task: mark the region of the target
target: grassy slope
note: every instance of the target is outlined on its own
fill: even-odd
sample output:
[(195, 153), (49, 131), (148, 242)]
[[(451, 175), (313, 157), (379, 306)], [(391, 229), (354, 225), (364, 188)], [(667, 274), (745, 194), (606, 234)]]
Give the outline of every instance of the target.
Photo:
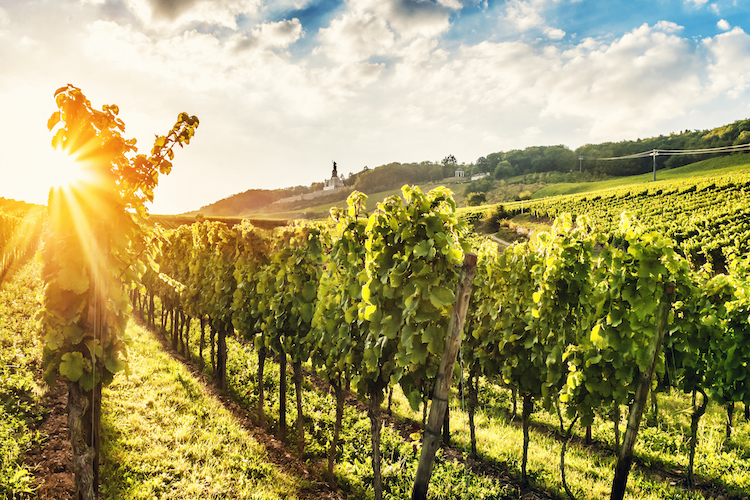
[(160, 343), (147, 331), (131, 322), (128, 331), (134, 342), (129, 354), (131, 375), (120, 375), (104, 390), (102, 423), (103, 445), (102, 491), (105, 499), (173, 499), (196, 498), (270, 499), (297, 498), (298, 480), (266, 463), (263, 449), (206, 388), (192, 376), (188, 369), (162, 350)]
[[(260, 219), (267, 218), (292, 219), (297, 218), (327, 218), (330, 208), (335, 207), (346, 207), (345, 194), (340, 200), (333, 202), (328, 202), (299, 209), (274, 212), (267, 211), (248, 214), (246, 216)], [(375, 210), (378, 203), (382, 201), (389, 196), (401, 194), (401, 188), (375, 193), (368, 195), (367, 206), (367, 211), (370, 212)], [(451, 183), (443, 182), (438, 183), (431, 183), (419, 185), (421, 189), (426, 192), (438, 186), (445, 185), (453, 191), (457, 200), (463, 200), (463, 195), (458, 193), (461, 188)]]
[[(731, 155), (701, 161), (682, 167), (674, 169), (657, 171), (657, 180), (675, 180), (714, 175), (721, 175), (732, 171), (745, 169), (750, 163), (750, 155)], [(591, 192), (651, 182), (653, 177), (651, 173), (641, 175), (610, 179), (596, 182), (566, 183), (550, 184), (534, 192), (533, 199), (562, 195)], [(334, 202), (329, 202), (297, 209), (277, 212), (272, 212), (267, 209), (261, 212), (244, 215), (260, 219), (269, 218), (291, 219), (298, 218), (326, 218), (331, 207), (335, 206), (342, 207), (346, 202), (342, 200)], [(459, 205), (463, 205), (466, 201), (463, 192), (465, 185), (445, 182), (419, 185), (424, 192), (440, 185), (445, 185), (454, 191), (454, 197)], [(388, 196), (400, 194), (400, 189), (368, 194), (367, 211), (373, 211), (378, 203)], [(487, 193), (488, 200), (500, 199), (499, 190), (510, 189), (506, 186), (500, 186)]]
[[(721, 175), (734, 171), (746, 169), (750, 164), (750, 155), (742, 155), (726, 156), (704, 160), (675, 169), (657, 171), (657, 180), (675, 180), (706, 176)], [(534, 193), (533, 199), (542, 198), (552, 196), (591, 192), (639, 184), (645, 184), (653, 180), (653, 173), (612, 179), (604, 181), (585, 183), (563, 183), (550, 185)]]

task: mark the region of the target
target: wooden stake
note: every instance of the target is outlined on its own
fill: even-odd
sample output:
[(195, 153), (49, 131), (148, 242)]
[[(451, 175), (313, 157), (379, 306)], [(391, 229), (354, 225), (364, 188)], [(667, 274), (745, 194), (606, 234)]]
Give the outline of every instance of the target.
[(445, 346), (441, 359), (437, 377), (421, 453), (415, 477), (412, 496), (412, 500), (425, 500), (437, 449), (441, 440), (440, 432), (448, 403), (448, 398), (453, 376), (454, 367), (461, 342), (462, 334), (476, 268), (477, 258), (476, 254), (466, 253), (457, 288), (456, 299), (446, 337)]
[(649, 347), (651, 362), (649, 368), (642, 374), (629, 415), (627, 428), (615, 470), (615, 475), (612, 487), (610, 500), (622, 500), (625, 494), (626, 484), (633, 457), (633, 450), (638, 430), (653, 376), (668, 321), (669, 312), (675, 295), (675, 288), (673, 284), (667, 284), (665, 295), (658, 309), (656, 320), (657, 334), (653, 338)]

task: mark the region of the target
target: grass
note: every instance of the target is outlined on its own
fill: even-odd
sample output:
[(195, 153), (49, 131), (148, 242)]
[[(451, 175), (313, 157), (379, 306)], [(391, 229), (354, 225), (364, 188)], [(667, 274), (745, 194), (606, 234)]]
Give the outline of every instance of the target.
[(41, 351), (38, 339), (38, 324), (33, 320), (42, 298), (42, 286), (39, 277), (41, 264), (33, 259), (0, 288), (0, 497), (18, 499), (31, 498), (33, 494), (33, 473), (23, 463), (24, 454), (37, 442), (44, 438), (35, 429), (46, 412), (39, 402), (46, 389), (39, 379), (41, 368)]
[[(371, 462), (370, 424), (366, 413), (355, 406), (347, 405), (344, 413), (341, 442), (335, 473), (337, 483), (353, 499), (373, 499), (372, 485), (373, 477)], [(382, 476), (385, 500), (400, 500), (410, 496), (419, 453), (418, 442), (405, 441), (395, 429), (386, 424), (381, 432)], [(307, 378), (303, 388), (303, 414), (306, 427), (305, 460), (315, 467), (324, 468), (334, 423), (335, 401), (331, 393), (318, 390)], [(242, 407), (254, 413), (257, 403), (257, 353), (250, 344), (227, 338), (228, 358), (227, 376), (230, 396)], [(428, 498), (436, 499), (464, 500), (465, 486), (462, 465), (444, 459), (440, 453), (436, 460)], [(269, 427), (275, 431), (278, 427), (279, 404), (278, 393), (279, 364), (267, 358), (264, 371), (264, 386), (266, 390), (265, 414)], [(514, 489), (491, 478), (469, 475), (469, 498), (502, 500), (513, 498)], [(287, 394), (287, 423), (290, 446), (294, 448), (297, 441), (296, 424), (296, 404), (293, 384), (289, 378), (289, 388)], [(191, 342), (190, 349), (192, 359), (198, 360), (196, 340), (199, 334), (195, 320), (190, 331)], [(210, 352), (207, 348), (204, 353), (206, 372), (211, 373)]]
[[(714, 498), (711, 494), (692, 493), (680, 487), (687, 465), (687, 436), (689, 432), (689, 396), (676, 393), (659, 396), (661, 410), (658, 422), (652, 427), (642, 423), (635, 449), (636, 465), (631, 470), (626, 498), (644, 500)], [(712, 403), (701, 422), (695, 472), (708, 484), (708, 491), (725, 488), (731, 498), (743, 499), (750, 496), (750, 466), (747, 447), (750, 424), (740, 416), (741, 404), (736, 411), (734, 444), (727, 446), (722, 437), (724, 417), (723, 409)], [(519, 416), (513, 421), (510, 415), (510, 391), (485, 381), (480, 392), (480, 400), (485, 406), (477, 411), (476, 419), (478, 452), (485, 460), (504, 465), (520, 477), (522, 447), (522, 432)], [(592, 500), (608, 497), (610, 491), (616, 457), (613, 451), (614, 441), (613, 424), (608, 420), (597, 418), (592, 428), (594, 446), (583, 445), (582, 429), (577, 430), (578, 439), (569, 446), (566, 455), (566, 476), (569, 485), (580, 500)], [(558, 417), (537, 407), (533, 419), (536, 431), (531, 436), (528, 468), (535, 483), (558, 498), (566, 498), (560, 478), (559, 465), (561, 446)], [(468, 418), (455, 391), (451, 406), (451, 432), (454, 443), (459, 449), (468, 446), (469, 437)], [(400, 391), (396, 390), (394, 396), (394, 413), (420, 421), (422, 412), (412, 410)], [(620, 428), (624, 433), (626, 408), (622, 410), (623, 418)]]
[(240, 499), (295, 499), (300, 486), (300, 480), (268, 463), (264, 450), (207, 389), (193, 377), (187, 368), (162, 350), (161, 345), (151, 333), (131, 322), (127, 331), (134, 341), (130, 353), (130, 376), (118, 375), (110, 386), (104, 389), (103, 395), (101, 492), (105, 499), (199, 499), (225, 498)]
[[(657, 181), (690, 179), (690, 178), (720, 175), (747, 169), (750, 164), (750, 156), (739, 154), (704, 160), (678, 168), (665, 170), (657, 170)], [(533, 200), (554, 196), (585, 193), (623, 187), (631, 185), (646, 184), (653, 181), (653, 173), (610, 179), (596, 182), (576, 183), (561, 183), (549, 185), (533, 193)]]

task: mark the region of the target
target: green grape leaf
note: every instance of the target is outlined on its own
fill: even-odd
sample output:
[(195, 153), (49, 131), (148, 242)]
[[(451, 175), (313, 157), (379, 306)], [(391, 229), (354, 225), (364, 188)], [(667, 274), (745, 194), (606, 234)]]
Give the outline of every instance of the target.
[(452, 289), (442, 286), (434, 286), (429, 291), (429, 298), (433, 305), (437, 308), (441, 308), (445, 306), (452, 305), (455, 301), (455, 295)]
[(60, 374), (73, 382), (77, 382), (83, 375), (85, 367), (84, 359), (82, 353), (75, 351), (77, 352), (69, 352), (62, 355), (59, 370)]
[(114, 374), (127, 369), (128, 365), (127, 361), (121, 360), (118, 358), (113, 359), (113, 358), (108, 356), (104, 360), (104, 364), (106, 369), (110, 372)]
[(82, 267), (74, 267), (70, 264), (65, 266), (61, 267), (57, 275), (57, 283), (60, 289), (71, 291), (76, 294), (82, 294), (88, 290), (90, 283), (87, 274), (83, 271)]

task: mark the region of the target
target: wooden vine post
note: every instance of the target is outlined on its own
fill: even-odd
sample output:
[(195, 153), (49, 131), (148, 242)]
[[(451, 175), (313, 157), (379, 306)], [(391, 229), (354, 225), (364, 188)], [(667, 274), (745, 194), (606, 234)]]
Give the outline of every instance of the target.
[(645, 404), (651, 386), (653, 373), (657, 364), (659, 353), (668, 323), (669, 314), (675, 295), (675, 285), (671, 283), (666, 286), (665, 296), (657, 311), (656, 318), (656, 326), (657, 330), (649, 346), (649, 356), (651, 360), (650, 366), (646, 371), (641, 373), (641, 377), (629, 415), (627, 428), (615, 470), (615, 475), (612, 486), (610, 500), (623, 500), (625, 492), (627, 480), (633, 457), (633, 450)]
[(427, 492), (436, 453), (441, 441), (441, 436), (440, 432), (448, 404), (448, 398), (453, 376), (454, 368), (461, 342), (462, 334), (477, 264), (477, 255), (473, 253), (466, 253), (457, 288), (455, 305), (451, 317), (445, 341), (445, 347), (441, 358), (435, 386), (423, 444), (415, 478), (412, 495), (412, 500), (419, 500), (426, 499)]

